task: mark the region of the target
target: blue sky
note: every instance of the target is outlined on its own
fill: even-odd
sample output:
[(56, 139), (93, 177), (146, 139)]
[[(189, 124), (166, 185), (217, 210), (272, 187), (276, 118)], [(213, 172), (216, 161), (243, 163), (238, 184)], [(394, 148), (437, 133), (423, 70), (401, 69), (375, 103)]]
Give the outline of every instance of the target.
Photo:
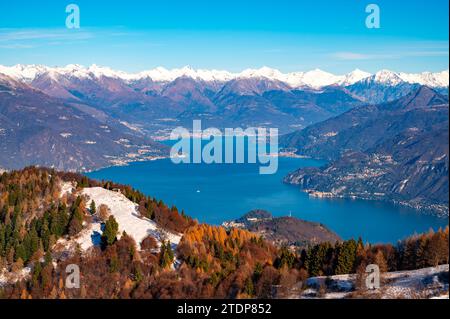
[[(449, 49), (448, 34), (448, 0), (412, 0), (408, 1), (378, 0), (335, 0), (295, 1), (283, 0), (173, 1), (103, 1), (83, 0), (61, 1), (17, 1), (0, 1), (0, 64), (11, 65), (19, 63), (26, 64), (64, 65), (72, 63), (105, 65), (126, 71), (137, 71), (160, 66), (171, 68), (189, 65), (195, 68), (213, 68), (234, 71), (265, 66), (277, 68), (284, 72), (319, 68), (336, 73), (343, 73), (358, 68), (372, 72), (385, 68), (405, 72), (438, 71), (448, 68)], [(65, 6), (73, 2), (79, 6), (81, 15), (81, 29), (65, 29)], [(381, 8), (381, 29), (368, 29), (365, 25), (366, 14), (365, 9), (369, 3), (375, 3)]]

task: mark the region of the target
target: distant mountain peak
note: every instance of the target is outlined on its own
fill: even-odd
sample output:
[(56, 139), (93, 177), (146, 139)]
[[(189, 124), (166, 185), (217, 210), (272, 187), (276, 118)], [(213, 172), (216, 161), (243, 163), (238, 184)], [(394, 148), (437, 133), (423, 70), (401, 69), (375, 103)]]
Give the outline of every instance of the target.
[(431, 88), (427, 86), (420, 86), (418, 89), (412, 92), (403, 98), (404, 101), (407, 102), (405, 106), (407, 108), (425, 107), (437, 105), (448, 104), (448, 97), (442, 95), (437, 92)]
[(401, 83), (403, 81), (399, 75), (395, 72), (385, 69), (383, 69), (374, 74), (371, 78), (374, 82), (381, 83), (388, 85), (397, 85)]
[(449, 87), (449, 70), (445, 70), (440, 72), (435, 73), (429, 72), (424, 72), (416, 74), (400, 73), (400, 77), (406, 82), (411, 83), (417, 83), (422, 85), (426, 85), (432, 87)]
[(0, 86), (3, 86), (2, 90), (3, 89), (8, 88), (7, 90), (13, 89), (22, 88), (26, 86), (26, 84), (24, 84), (12, 77), (8, 75), (4, 74), (3, 75), (0, 71)]
[(356, 69), (341, 77), (343, 78), (337, 83), (341, 86), (348, 86), (367, 78), (371, 76), (371, 74), (367, 72), (363, 71), (359, 69)]
[(243, 71), (239, 74), (239, 78), (252, 78), (254, 77), (259, 78), (264, 77), (264, 78), (280, 80), (283, 76), (283, 74), (278, 70), (264, 66), (258, 69), (247, 69)]

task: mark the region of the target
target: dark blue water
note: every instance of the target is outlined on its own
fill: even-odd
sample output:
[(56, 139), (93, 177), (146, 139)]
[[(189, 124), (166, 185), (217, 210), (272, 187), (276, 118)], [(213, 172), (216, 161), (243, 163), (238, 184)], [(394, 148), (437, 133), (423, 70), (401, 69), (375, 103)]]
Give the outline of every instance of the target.
[(416, 232), (425, 232), (431, 228), (437, 229), (448, 224), (449, 220), (420, 214), (414, 210), (387, 203), (370, 201), (334, 199), (315, 199), (300, 191), (297, 187), (283, 184), (282, 179), (287, 173), (304, 166), (317, 166), (323, 164), (315, 160), (292, 158), (279, 158), (279, 169), (276, 175), (259, 175), (257, 164), (222, 164), (218, 165), (194, 164), (173, 164), (169, 159), (134, 163), (128, 166), (107, 168), (87, 175), (92, 178), (108, 180), (131, 185), (147, 194), (162, 200), (171, 205), (176, 205), (180, 210), (184, 209), (186, 213), (202, 222), (220, 224), (226, 220), (236, 219), (252, 209), (260, 208), (271, 212), (276, 216), (291, 215), (307, 220), (321, 222), (346, 239), (359, 236), (370, 242), (394, 242)]

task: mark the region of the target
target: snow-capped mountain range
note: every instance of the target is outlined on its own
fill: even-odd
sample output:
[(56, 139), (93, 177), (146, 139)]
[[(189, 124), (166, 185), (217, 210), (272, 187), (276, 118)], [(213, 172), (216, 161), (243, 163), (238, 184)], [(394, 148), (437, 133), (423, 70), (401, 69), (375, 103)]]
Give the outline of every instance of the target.
[(61, 77), (74, 77), (82, 79), (91, 79), (105, 77), (120, 79), (127, 82), (132, 82), (147, 79), (157, 82), (167, 83), (181, 77), (186, 77), (207, 82), (225, 82), (237, 79), (262, 78), (282, 82), (293, 88), (308, 87), (314, 89), (319, 89), (329, 85), (349, 86), (362, 81), (381, 84), (389, 86), (394, 86), (404, 83), (425, 85), (434, 88), (444, 88), (449, 86), (449, 70), (435, 73), (430, 72), (416, 73), (418, 74), (382, 70), (373, 74), (357, 69), (347, 74), (337, 75), (317, 69), (305, 72), (299, 72), (283, 73), (276, 69), (265, 67), (257, 69), (247, 69), (239, 73), (232, 73), (227, 71), (219, 70), (194, 69), (188, 66), (181, 68), (169, 70), (162, 67), (136, 73), (128, 73), (111, 69), (111, 68), (94, 65), (87, 67), (72, 64), (64, 67), (51, 67), (40, 65), (19, 65), (12, 66), (0, 66), (0, 72), (17, 80), (29, 83), (33, 81), (41, 75), (45, 74), (57, 81)]
[(167, 138), (173, 128), (180, 126), (190, 128), (194, 119), (201, 119), (204, 127), (277, 127), (280, 134), (289, 133), (340, 115), (352, 109), (394, 101), (413, 93), (426, 86), (440, 96), (448, 96), (448, 70), (438, 73), (407, 74), (383, 70), (373, 74), (358, 70), (342, 75), (335, 75), (318, 69), (306, 72), (283, 73), (273, 68), (248, 69), (238, 73), (213, 70), (198, 70), (188, 67), (170, 70), (160, 67), (155, 69), (132, 74), (94, 65), (87, 67), (76, 65), (68, 65), (64, 67), (51, 67), (39, 65), (19, 65), (7, 67), (0, 65), (0, 148), (6, 156), (0, 157), (0, 167), (11, 169), (36, 164), (72, 170), (94, 169), (150, 156), (160, 156), (166, 148), (156, 144), (150, 138)]

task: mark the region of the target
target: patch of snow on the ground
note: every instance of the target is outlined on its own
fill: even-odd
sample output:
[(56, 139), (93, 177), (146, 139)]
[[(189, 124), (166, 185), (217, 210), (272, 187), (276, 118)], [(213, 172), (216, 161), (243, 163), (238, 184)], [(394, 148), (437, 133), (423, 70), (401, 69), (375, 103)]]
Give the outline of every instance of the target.
[[(441, 274), (449, 271), (449, 264), (439, 266), (407, 271), (390, 272), (382, 275), (382, 281), (380, 289), (366, 292), (365, 298), (373, 295), (377, 295), (381, 298), (387, 299), (408, 298), (423, 298), (448, 299), (448, 293), (449, 289), (448, 280), (444, 280), (440, 278)], [(337, 275), (328, 277), (312, 277), (307, 279), (306, 283), (307, 289), (303, 290), (300, 294), (294, 293), (289, 296), (291, 298), (313, 298), (338, 299), (347, 297), (354, 289), (354, 285), (356, 278), (355, 274), (345, 275)], [(326, 287), (326, 293), (321, 296), (318, 295), (320, 287)]]
[(23, 267), (20, 271), (14, 273), (12, 272), (5, 272), (4, 270), (0, 270), (0, 287), (4, 286), (7, 284), (13, 284), (20, 280), (22, 280), (26, 278), (30, 275), (31, 271), (31, 268), (27, 267)]
[(438, 276), (440, 273), (449, 271), (449, 264), (426, 268), (417, 270), (393, 272), (385, 274), (383, 278), (389, 282), (384, 286), (385, 290), (383, 294), (385, 298), (396, 298), (400, 296), (406, 298), (413, 298), (417, 296), (417, 292), (420, 291), (427, 293), (431, 290), (439, 290), (448, 291), (448, 283), (444, 284), (440, 282)]
[[(178, 245), (182, 235), (168, 232), (163, 230), (153, 221), (149, 219), (140, 217), (138, 211), (138, 205), (127, 198), (119, 192), (112, 191), (99, 187), (94, 187), (90, 188), (84, 188), (80, 194), (85, 195), (89, 198), (86, 204), (88, 209), (93, 199), (97, 207), (103, 204), (109, 207), (111, 211), (111, 215), (115, 218), (119, 225), (119, 237), (124, 231), (129, 235), (134, 238), (138, 246), (146, 236), (151, 235), (161, 244), (162, 239), (169, 240), (174, 245)], [(75, 239), (84, 251), (95, 245), (99, 244), (99, 239), (102, 233), (100, 222), (95, 220)]]
[(63, 182), (62, 184), (61, 182), (61, 187), (60, 198), (64, 196), (65, 194), (69, 193), (69, 194), (73, 192), (75, 188), (75, 185), (71, 182)]

